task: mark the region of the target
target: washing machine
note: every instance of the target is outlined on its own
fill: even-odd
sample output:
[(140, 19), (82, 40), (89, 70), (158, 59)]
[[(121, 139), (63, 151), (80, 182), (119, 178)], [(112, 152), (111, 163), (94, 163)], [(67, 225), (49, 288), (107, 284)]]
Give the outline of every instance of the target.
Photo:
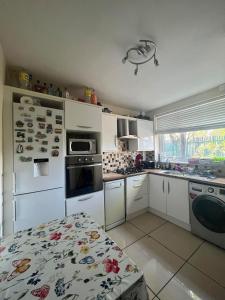
[(190, 182), (189, 185), (190, 216), (191, 230), (194, 234), (208, 241), (225, 249), (225, 187), (222, 187), (205, 184)]

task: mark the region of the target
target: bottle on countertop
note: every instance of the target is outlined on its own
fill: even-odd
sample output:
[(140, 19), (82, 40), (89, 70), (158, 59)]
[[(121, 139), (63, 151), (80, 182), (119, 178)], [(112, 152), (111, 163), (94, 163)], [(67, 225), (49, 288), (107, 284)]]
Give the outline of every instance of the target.
[(34, 91), (38, 92), (42, 92), (43, 87), (42, 86), (40, 80), (37, 80), (36, 84), (34, 86)]
[(48, 92), (48, 90), (46, 82), (44, 82), (42, 90), (42, 94), (43, 93), (47, 94)]
[(93, 88), (90, 99), (91, 104), (93, 104), (97, 105), (97, 96), (94, 89)]
[(54, 88), (52, 83), (51, 82), (48, 88), (48, 94), (51, 95), (55, 95), (55, 93)]
[(63, 97), (69, 99), (70, 98), (70, 94), (67, 88), (65, 88), (63, 92)]
[(29, 74), (29, 83), (28, 88), (29, 90), (33, 90), (32, 78), (32, 74)]
[(19, 87), (24, 89), (28, 89), (29, 87), (29, 75), (27, 71), (23, 69), (19, 72)]

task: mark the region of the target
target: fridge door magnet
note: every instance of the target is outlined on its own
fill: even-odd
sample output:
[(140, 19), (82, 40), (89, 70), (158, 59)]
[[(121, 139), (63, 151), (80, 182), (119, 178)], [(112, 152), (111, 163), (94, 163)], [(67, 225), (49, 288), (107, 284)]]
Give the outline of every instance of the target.
[(23, 153), (23, 147), (20, 143), (17, 147), (16, 152), (19, 153)]

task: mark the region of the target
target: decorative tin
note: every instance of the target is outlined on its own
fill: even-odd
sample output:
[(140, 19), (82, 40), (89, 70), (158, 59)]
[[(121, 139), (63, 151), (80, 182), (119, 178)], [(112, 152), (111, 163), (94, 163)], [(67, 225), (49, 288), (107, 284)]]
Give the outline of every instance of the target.
[(28, 142), (31, 143), (33, 142), (33, 137), (28, 137)]
[(33, 123), (32, 122), (28, 122), (27, 125), (29, 128), (33, 127)]
[(30, 128), (28, 128), (27, 132), (28, 130), (28, 133), (34, 133), (34, 130)]
[(34, 107), (30, 107), (29, 110), (29, 111), (34, 112), (35, 110), (35, 108)]
[(42, 145), (48, 145), (48, 141), (42, 141)]

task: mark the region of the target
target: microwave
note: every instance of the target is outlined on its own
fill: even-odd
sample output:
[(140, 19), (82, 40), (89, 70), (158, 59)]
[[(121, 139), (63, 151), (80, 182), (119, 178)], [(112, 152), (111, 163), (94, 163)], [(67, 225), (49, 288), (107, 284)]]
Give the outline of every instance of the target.
[(81, 155), (86, 154), (84, 155), (91, 154), (96, 154), (96, 140), (94, 139), (69, 139), (69, 155)]

